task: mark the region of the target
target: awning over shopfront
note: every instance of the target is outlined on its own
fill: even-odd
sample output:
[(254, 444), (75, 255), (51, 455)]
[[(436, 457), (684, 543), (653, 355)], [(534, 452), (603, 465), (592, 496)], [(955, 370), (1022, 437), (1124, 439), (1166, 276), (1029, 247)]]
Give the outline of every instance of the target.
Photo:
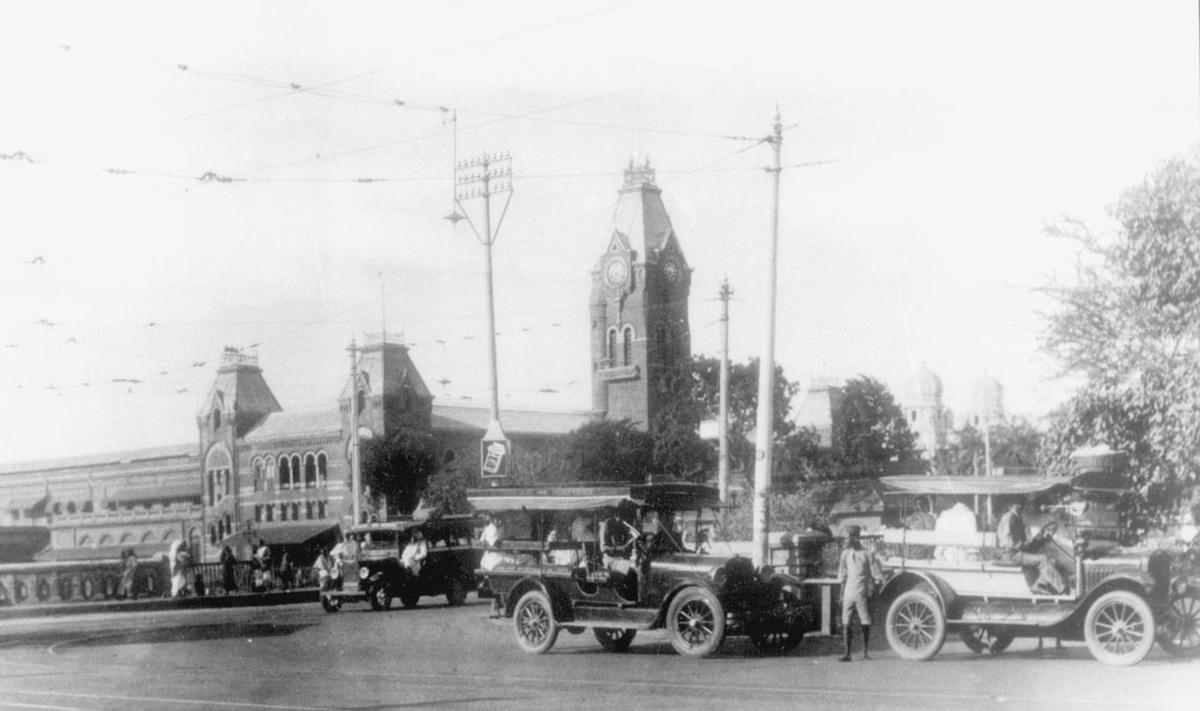
[(242, 531), (227, 536), (219, 542), (219, 545), (243, 545), (248, 543), (256, 545), (261, 541), (268, 545), (302, 545), (323, 537), (328, 538), (330, 543), (336, 540), (338, 525), (325, 522), (304, 524), (267, 526), (257, 527), (248, 532)]
[(10, 497), (6, 506), (5, 510), (12, 511), (31, 511), (33, 515), (38, 515), (44, 512), (48, 506), (50, 497), (48, 493), (43, 491), (35, 494), (19, 495), (15, 495)]
[(198, 502), (203, 498), (199, 481), (169, 483), (157, 486), (128, 487), (119, 489), (107, 496), (107, 500), (111, 502), (130, 504), (146, 502), (169, 501), (179, 501), (188, 500)]
[(717, 488), (705, 485), (672, 482), (663, 484), (605, 485), (590, 487), (543, 487), (476, 489), (468, 490), (468, 502), (478, 511), (515, 511), (524, 509), (546, 511), (577, 510), (592, 510), (618, 506), (622, 502), (681, 510), (715, 506), (719, 504)]
[(884, 494), (896, 495), (905, 494), (932, 495), (1026, 495), (1039, 493), (1069, 486), (1069, 481), (1061, 478), (1050, 478), (1038, 476), (1000, 476), (986, 477), (964, 476), (891, 476), (878, 479), (885, 488)]

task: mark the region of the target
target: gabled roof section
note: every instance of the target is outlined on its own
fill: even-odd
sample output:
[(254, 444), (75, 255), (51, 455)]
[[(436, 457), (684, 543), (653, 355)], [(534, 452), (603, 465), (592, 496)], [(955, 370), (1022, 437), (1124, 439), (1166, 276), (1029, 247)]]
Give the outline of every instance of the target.
[[(374, 395), (399, 392), (409, 388), (416, 397), (423, 399), (432, 399), (431, 393), (408, 353), (408, 348), (402, 344), (387, 341), (387, 335), (381, 335), (376, 342), (370, 342), (362, 348), (358, 368), (361, 377), (365, 380), (370, 392)], [(349, 380), (347, 380), (340, 397), (344, 399), (349, 397)]]
[(281, 407), (266, 383), (255, 356), (245, 354), (238, 350), (227, 347), (223, 355), (223, 361), (206, 402), (207, 406), (200, 416), (206, 415), (209, 407), (220, 397), (226, 408), (232, 404), (237, 424), (237, 436), (243, 437), (261, 422), (268, 414), (282, 411)]
[(648, 160), (638, 166), (632, 159), (625, 170), (624, 183), (620, 191), (613, 219), (613, 231), (624, 237), (633, 250), (637, 252), (639, 260), (646, 262), (656, 262), (659, 254), (674, 234), (670, 219), (661, 198), (661, 191), (655, 183), (655, 173)]

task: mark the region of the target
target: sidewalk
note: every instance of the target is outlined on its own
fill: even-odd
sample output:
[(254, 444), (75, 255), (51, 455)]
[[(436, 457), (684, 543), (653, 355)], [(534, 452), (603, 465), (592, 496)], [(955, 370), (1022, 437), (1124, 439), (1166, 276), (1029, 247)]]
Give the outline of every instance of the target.
[(136, 600), (116, 600), (70, 603), (13, 605), (0, 608), (0, 621), (6, 620), (115, 612), (161, 611), (167, 610), (266, 606), (318, 602), (319, 596), (316, 588), (307, 588), (284, 592), (254, 593), (177, 598), (144, 598)]

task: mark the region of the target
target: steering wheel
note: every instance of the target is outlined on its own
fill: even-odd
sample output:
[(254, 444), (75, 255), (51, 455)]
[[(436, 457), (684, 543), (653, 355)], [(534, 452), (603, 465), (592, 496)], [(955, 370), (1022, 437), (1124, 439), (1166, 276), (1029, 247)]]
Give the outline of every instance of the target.
[(1049, 541), (1058, 530), (1058, 521), (1050, 521), (1041, 527), (1039, 531), (1030, 539), (1029, 543), (1030, 547), (1039, 547)]

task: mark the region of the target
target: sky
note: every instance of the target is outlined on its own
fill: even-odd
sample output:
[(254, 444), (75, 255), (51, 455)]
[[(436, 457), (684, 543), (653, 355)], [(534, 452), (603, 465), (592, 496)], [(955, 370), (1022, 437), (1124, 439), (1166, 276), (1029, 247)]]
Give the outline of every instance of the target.
[[(1189, 2), (854, 2), (444, 2), (440, 3), (23, 3), (0, 7), (5, 33), (0, 60), (0, 461), (18, 461), (197, 441), (195, 418), (227, 345), (257, 356), (268, 383), (285, 410), (332, 406), (349, 371), (348, 344), (372, 332), (401, 333), (438, 402), (487, 405), (484, 250), (466, 223), (450, 224), (454, 159), (505, 151), (512, 155), (513, 191), (493, 249), (501, 407), (589, 408), (590, 362), (587, 309), (592, 269), (606, 244), (623, 168), (633, 156), (650, 161), (692, 273), (691, 330), (694, 353), (717, 355), (720, 282), (731, 285), (731, 358), (740, 362), (763, 351), (771, 209), (770, 148), (763, 142), (778, 106), (783, 126), (776, 359), (794, 381), (871, 374), (901, 396), (921, 366), (940, 374), (951, 409), (969, 410), (970, 384), (985, 373), (1004, 384), (1007, 410), (1036, 418), (1063, 401), (1073, 384), (1038, 348), (1047, 285), (1071, 283), (1074, 247), (1044, 234), (1045, 224), (1073, 215), (1106, 232), (1106, 208), (1162, 161), (1193, 149), (1200, 127), (1197, 5)], [(462, 204), (478, 220), (479, 202)]]

